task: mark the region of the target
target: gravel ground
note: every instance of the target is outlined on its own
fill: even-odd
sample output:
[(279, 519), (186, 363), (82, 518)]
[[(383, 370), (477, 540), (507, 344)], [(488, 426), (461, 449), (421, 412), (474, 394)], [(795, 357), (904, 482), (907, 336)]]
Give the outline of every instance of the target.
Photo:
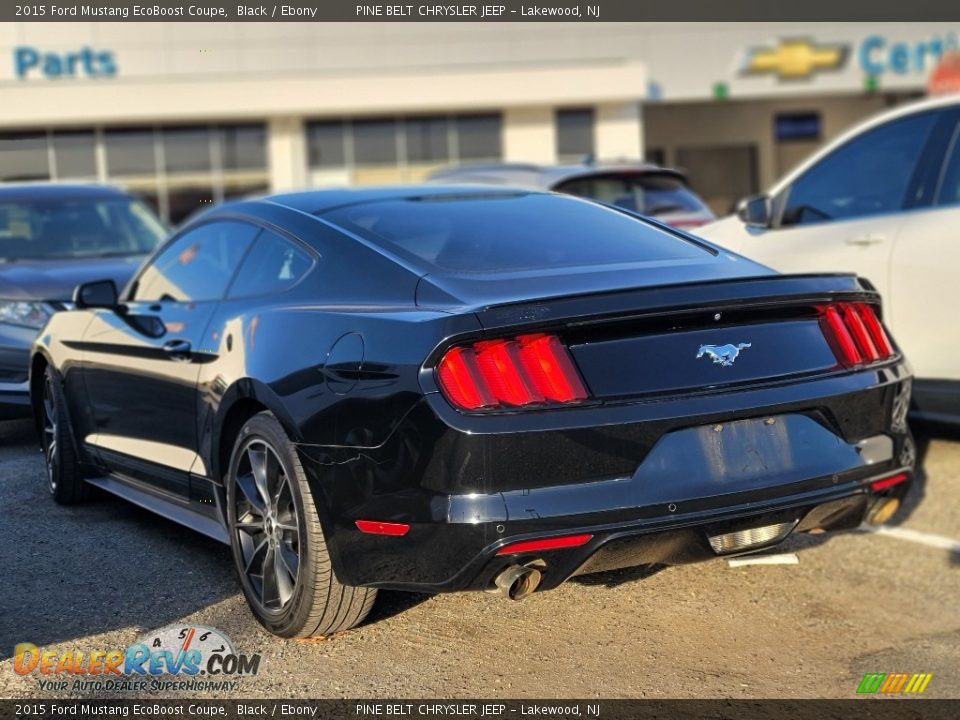
[[(101, 497), (74, 509), (56, 506), (46, 493), (42, 462), (28, 423), (0, 423), (0, 560), (4, 589), (0, 597), (0, 697), (67, 696), (38, 690), (36, 676), (19, 677), (11, 670), (13, 645), (23, 641), (61, 651), (124, 648), (147, 631), (175, 623), (198, 623), (222, 629), (232, 638), (239, 652), (263, 655), (258, 676), (240, 679), (238, 690), (222, 697), (459, 697), (494, 698), (851, 697), (864, 672), (933, 672), (926, 696), (960, 698), (960, 552), (897, 537), (865, 532), (793, 538), (786, 549), (798, 551), (801, 564), (731, 568), (721, 560), (648, 574), (626, 571), (585, 577), (519, 603), (482, 593), (433, 596), (382, 592), (369, 621), (357, 630), (315, 643), (284, 642), (265, 633), (248, 612), (239, 592), (227, 548), (117, 499)], [(926, 444), (921, 481), (894, 522), (899, 527), (960, 540), (960, 439), (940, 438)]]

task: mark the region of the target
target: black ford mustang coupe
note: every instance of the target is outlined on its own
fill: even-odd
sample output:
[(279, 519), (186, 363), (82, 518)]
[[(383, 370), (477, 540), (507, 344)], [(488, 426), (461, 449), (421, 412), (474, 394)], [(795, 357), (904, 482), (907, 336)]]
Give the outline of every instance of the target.
[(365, 618), (378, 588), (425, 591), (493, 590), (515, 599), (557, 586), (573, 575), (629, 566), (688, 562), (771, 547), (793, 533), (848, 528), (889, 518), (909, 484), (915, 452), (905, 422), (911, 384), (909, 369), (879, 320), (879, 298), (867, 283), (849, 275), (784, 276), (676, 230), (614, 208), (549, 193), (440, 187), (303, 192), (228, 205), (197, 218), (151, 255), (120, 297), (111, 281), (79, 286), (74, 309), (54, 315), (33, 346), (30, 384), (54, 499), (77, 503), (92, 484), (231, 545), (245, 596), (259, 621), (278, 636), (305, 636), (347, 629)]

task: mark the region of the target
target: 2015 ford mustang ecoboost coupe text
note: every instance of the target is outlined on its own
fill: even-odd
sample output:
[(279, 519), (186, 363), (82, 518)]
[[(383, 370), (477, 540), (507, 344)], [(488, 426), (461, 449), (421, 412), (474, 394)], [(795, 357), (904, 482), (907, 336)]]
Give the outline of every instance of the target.
[(120, 297), (111, 281), (81, 285), (73, 309), (55, 314), (34, 343), (30, 384), (53, 496), (60, 503), (78, 502), (92, 484), (231, 545), (245, 597), (259, 621), (278, 636), (305, 636), (347, 629), (365, 618), (378, 588), (425, 591), (498, 590), (512, 599), (555, 587), (573, 575), (627, 566), (687, 562), (770, 547), (794, 532), (847, 528), (890, 516), (909, 484), (915, 452), (905, 423), (911, 383), (908, 367), (880, 322), (879, 299), (869, 284), (849, 275), (784, 276), (661, 224), (580, 199), (547, 193), (438, 186), (297, 193), (231, 204), (201, 215), (151, 255)]

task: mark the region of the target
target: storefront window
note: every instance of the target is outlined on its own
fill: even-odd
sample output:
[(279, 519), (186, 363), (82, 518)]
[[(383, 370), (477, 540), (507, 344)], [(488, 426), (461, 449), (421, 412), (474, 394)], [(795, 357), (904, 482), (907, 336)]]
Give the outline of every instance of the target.
[(502, 155), (502, 120), (500, 115), (496, 114), (484, 115), (460, 116), (455, 119), (458, 149), (459, 160), (488, 160), (499, 159)]
[(220, 137), (223, 168), (227, 170), (265, 170), (267, 166), (266, 153), (266, 132), (263, 124), (251, 124), (249, 125), (225, 126), (217, 130)]
[(557, 110), (556, 115), (556, 140), (558, 157), (565, 160), (582, 160), (584, 156), (591, 155), (595, 152), (594, 132), (594, 113), (592, 109), (573, 109)]
[(354, 155), (356, 164), (394, 164), (398, 161), (397, 144), (397, 121), (392, 120), (368, 120), (356, 121), (352, 124), (354, 143)]
[(104, 139), (107, 157), (107, 171), (111, 176), (124, 175), (153, 175), (157, 172), (156, 163), (155, 134), (153, 129), (117, 129), (104, 132)]
[(17, 133), (0, 135), (0, 180), (9, 182), (46, 180), (50, 178), (49, 158), (46, 133)]
[(408, 182), (421, 181), (437, 168), (447, 164), (485, 160), (499, 160), (502, 156), (502, 120), (499, 114), (443, 115), (394, 118), (326, 120), (307, 123), (307, 158), (314, 186)]
[(165, 167), (168, 173), (185, 172), (210, 172), (212, 168), (210, 149), (211, 138), (209, 129), (205, 127), (189, 127), (185, 128), (164, 128), (161, 132)]
[(340, 121), (317, 122), (307, 125), (307, 136), (308, 158), (310, 167), (322, 167), (341, 166), (345, 165), (345, 152), (344, 123)]
[(409, 118), (404, 121), (407, 159), (410, 162), (428, 162), (445, 161), (450, 157), (449, 148), (449, 118), (442, 117)]
[(55, 161), (56, 177), (60, 179), (87, 179), (96, 178), (97, 174), (96, 163), (96, 143), (95, 134), (91, 131), (55, 131), (52, 136)]

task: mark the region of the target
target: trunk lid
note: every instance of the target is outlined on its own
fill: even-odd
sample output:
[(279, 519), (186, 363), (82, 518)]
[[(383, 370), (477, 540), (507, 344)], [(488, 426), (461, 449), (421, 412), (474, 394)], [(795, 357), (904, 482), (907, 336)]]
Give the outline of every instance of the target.
[(710, 391), (726, 387), (772, 382), (843, 370), (831, 343), (822, 328), (822, 307), (835, 301), (878, 303), (877, 295), (852, 275), (818, 275), (814, 276), (772, 276), (634, 289), (581, 296), (502, 304), (483, 308), (476, 312), (486, 336), (515, 335), (531, 330), (544, 330), (556, 333), (568, 348), (592, 398), (603, 401), (653, 395)]

